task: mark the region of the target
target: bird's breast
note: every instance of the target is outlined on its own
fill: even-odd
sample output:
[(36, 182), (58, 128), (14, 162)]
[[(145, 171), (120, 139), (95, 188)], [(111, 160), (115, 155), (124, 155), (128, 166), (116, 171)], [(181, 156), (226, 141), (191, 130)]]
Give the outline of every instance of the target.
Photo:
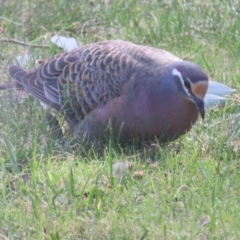
[(163, 91), (160, 95), (149, 95), (143, 90), (133, 97), (129, 96), (123, 95), (113, 99), (102, 108), (94, 109), (85, 119), (81, 125), (81, 129), (85, 135), (91, 135), (92, 132), (96, 136), (100, 136), (102, 132), (106, 131), (107, 128), (111, 126), (114, 133), (119, 137), (119, 133), (123, 139), (128, 139), (137, 136), (146, 139), (153, 139), (156, 137), (163, 142), (174, 140), (189, 130), (197, 120), (199, 114), (197, 108), (193, 102), (183, 99), (181, 99), (175, 95)]

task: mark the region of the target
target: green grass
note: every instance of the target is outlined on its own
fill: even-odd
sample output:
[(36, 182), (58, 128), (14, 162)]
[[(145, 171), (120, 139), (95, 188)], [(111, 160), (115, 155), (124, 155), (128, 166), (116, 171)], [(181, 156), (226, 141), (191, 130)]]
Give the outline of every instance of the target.
[[(8, 80), (7, 67), (14, 62), (15, 56), (31, 54), (32, 59), (25, 68), (33, 67), (36, 59), (43, 59), (63, 51), (50, 43), (50, 38), (57, 33), (62, 35), (75, 37), (81, 44), (108, 39), (121, 39), (165, 49), (182, 58), (196, 62), (205, 69), (211, 78), (238, 89), (232, 100), (224, 107), (218, 107), (208, 110), (204, 121), (199, 121), (190, 132), (177, 141), (166, 146), (160, 146), (156, 143), (139, 149), (133, 146), (122, 148), (108, 144), (78, 142), (67, 131), (63, 144), (52, 137), (45, 119), (45, 112), (36, 100), (31, 98), (19, 104), (12, 103), (10, 95), (0, 100), (0, 239), (195, 239), (240, 239), (240, 176), (239, 172), (240, 144), (239, 102), (240, 78), (240, 4), (236, 1), (221, 0), (205, 1), (171, 1), (109, 0), (108, 4), (98, 0), (65, 1), (61, 0), (47, 1), (26, 1), (0, 0), (0, 81)], [(128, 171), (121, 178), (120, 184), (113, 176), (112, 162), (134, 162), (134, 169)], [(31, 44), (49, 45), (49, 47), (33, 48), (3, 41), (3, 38), (21, 41)], [(135, 171), (140, 171), (138, 178)], [(29, 178), (25, 185), (24, 178)], [(156, 166), (151, 166), (154, 161)]]

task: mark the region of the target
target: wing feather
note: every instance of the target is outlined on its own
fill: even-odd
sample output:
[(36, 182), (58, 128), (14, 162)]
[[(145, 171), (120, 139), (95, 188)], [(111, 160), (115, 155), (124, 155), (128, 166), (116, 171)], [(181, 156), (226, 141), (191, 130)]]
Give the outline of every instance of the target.
[(155, 66), (160, 67), (168, 64), (169, 61), (177, 61), (181, 60), (170, 53), (157, 49), (145, 46), (139, 46), (132, 43), (121, 41), (104, 41), (87, 45), (62, 54), (57, 55), (47, 60), (41, 61), (39, 65), (30, 71), (26, 71), (18, 66), (12, 66), (8, 69), (10, 74), (14, 80), (27, 91), (41, 101), (57, 110), (61, 110), (77, 120), (81, 119), (95, 108), (104, 107), (107, 102), (114, 98), (119, 96), (123, 90), (124, 84), (130, 81), (134, 78), (135, 73), (143, 71), (151, 71)]

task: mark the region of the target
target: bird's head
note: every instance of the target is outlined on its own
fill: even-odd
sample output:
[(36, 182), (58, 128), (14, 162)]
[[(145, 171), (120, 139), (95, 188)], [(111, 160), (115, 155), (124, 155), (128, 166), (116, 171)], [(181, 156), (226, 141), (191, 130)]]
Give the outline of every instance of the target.
[(172, 64), (170, 73), (171, 72), (173, 80), (173, 84), (177, 87), (177, 91), (181, 93), (181, 94), (185, 99), (193, 102), (197, 107), (202, 118), (203, 120), (205, 115), (204, 105), (204, 101), (203, 101), (207, 91), (208, 87), (208, 77), (204, 71), (196, 64), (191, 62), (185, 61), (180, 61), (182, 62), (177, 62), (173, 64)]

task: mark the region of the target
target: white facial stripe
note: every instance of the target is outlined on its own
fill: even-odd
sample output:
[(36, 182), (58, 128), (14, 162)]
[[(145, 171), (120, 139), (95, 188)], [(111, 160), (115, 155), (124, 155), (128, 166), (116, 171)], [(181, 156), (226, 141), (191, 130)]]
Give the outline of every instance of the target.
[(175, 68), (172, 70), (172, 75), (175, 76), (177, 76), (180, 80), (181, 83), (184, 90), (188, 96), (192, 96), (191, 95), (186, 87), (185, 88), (184, 81), (180, 72)]

